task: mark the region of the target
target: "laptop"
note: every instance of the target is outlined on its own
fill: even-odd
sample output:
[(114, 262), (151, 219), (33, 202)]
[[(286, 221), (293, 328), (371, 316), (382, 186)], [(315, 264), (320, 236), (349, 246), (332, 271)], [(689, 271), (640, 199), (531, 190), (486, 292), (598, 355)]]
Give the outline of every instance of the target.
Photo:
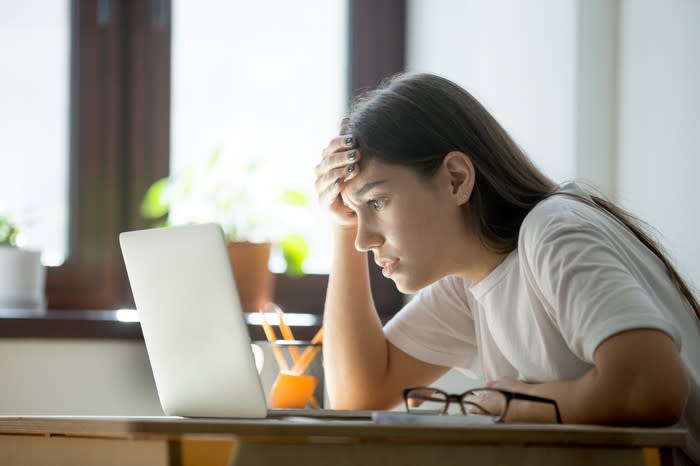
[(264, 389), (256, 366), (250, 338), (234, 280), (221, 227), (217, 224), (200, 224), (125, 232), (120, 234), (120, 244), (163, 412), (169, 416), (236, 418), (264, 418), (274, 416), (332, 417), (370, 419), (372, 412), (319, 409), (268, 409)]

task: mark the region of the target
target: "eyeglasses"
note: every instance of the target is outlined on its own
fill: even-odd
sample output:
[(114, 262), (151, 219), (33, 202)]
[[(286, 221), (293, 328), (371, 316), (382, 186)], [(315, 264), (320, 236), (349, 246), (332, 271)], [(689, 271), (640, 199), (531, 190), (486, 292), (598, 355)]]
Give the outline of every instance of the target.
[[(449, 394), (439, 389), (430, 387), (410, 387), (403, 390), (404, 402), (408, 413), (445, 415), (458, 414), (470, 416), (480, 416), (482, 420), (494, 422), (501, 422), (506, 414), (511, 400), (519, 400), (552, 404), (555, 410), (557, 423), (562, 423), (558, 406), (555, 400), (516, 392), (492, 388), (479, 388), (468, 390), (461, 394)], [(459, 407), (459, 412), (454, 407), (455, 405)]]

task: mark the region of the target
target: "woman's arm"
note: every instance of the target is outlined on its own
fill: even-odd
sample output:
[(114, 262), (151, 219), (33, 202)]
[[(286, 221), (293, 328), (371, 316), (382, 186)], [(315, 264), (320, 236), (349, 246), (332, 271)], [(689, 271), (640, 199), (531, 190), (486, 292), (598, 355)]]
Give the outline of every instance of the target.
[(338, 229), (335, 234), (335, 248), (324, 312), (324, 356), (325, 380), (332, 407), (338, 409), (388, 409), (401, 402), (401, 392), (406, 386), (429, 384), (447, 371), (446, 367), (426, 363), (412, 357), (398, 349), (386, 340), (372, 299), (369, 281), (367, 255), (354, 249), (354, 229)]
[(334, 252), (324, 310), (324, 357), (325, 381), (331, 403), (334, 408), (354, 408), (366, 403), (367, 393), (372, 392), (375, 384), (383, 378), (386, 371), (387, 353), (387, 345), (383, 335), (381, 323), (376, 312), (371, 293), (369, 281), (367, 257), (354, 249), (355, 229), (337, 229), (334, 234)]
[[(316, 167), (316, 187), (320, 203), (327, 208), (335, 222), (334, 254), (324, 310), (324, 364), (325, 380), (331, 404), (334, 408), (357, 409), (384, 409), (392, 407), (401, 401), (401, 391), (405, 386), (429, 383), (445, 372), (448, 368), (425, 363), (402, 352), (386, 341), (371, 295), (368, 272), (367, 253), (355, 250), (356, 219), (348, 215), (348, 209), (343, 206), (339, 195), (344, 183), (357, 176), (361, 169), (359, 163), (362, 155), (351, 136), (341, 136), (333, 139), (323, 152), (322, 160)], [(347, 169), (353, 164), (353, 170)]]
[[(680, 336), (662, 308), (661, 300), (652, 293), (654, 287), (672, 285), (654, 281), (652, 275), (666, 276), (665, 270), (652, 270), (659, 265), (657, 260), (647, 260), (650, 254), (636, 238), (615, 220), (583, 204), (572, 201), (553, 200), (535, 208), (523, 223), (519, 244), (522, 248), (523, 267), (533, 289), (537, 289), (552, 311), (552, 317), (562, 337), (576, 356), (593, 364), (594, 368), (577, 380), (530, 385), (517, 383), (518, 387), (557, 401), (564, 421), (574, 423), (661, 425), (675, 423), (682, 414), (688, 395), (689, 387), (688, 376), (678, 350)], [(538, 418), (542, 408), (524, 404), (523, 418)], [(649, 273), (642, 278), (640, 270), (649, 267)]]
[[(594, 354), (595, 367), (578, 380), (528, 384), (507, 377), (490, 382), (489, 386), (527, 393), (556, 400), (564, 423), (662, 426), (676, 423), (682, 415), (689, 394), (688, 375), (672, 338), (660, 330), (646, 329), (637, 329), (619, 333), (607, 339), (599, 345)], [(554, 422), (553, 409), (546, 404), (512, 401), (505, 420), (517, 422)]]

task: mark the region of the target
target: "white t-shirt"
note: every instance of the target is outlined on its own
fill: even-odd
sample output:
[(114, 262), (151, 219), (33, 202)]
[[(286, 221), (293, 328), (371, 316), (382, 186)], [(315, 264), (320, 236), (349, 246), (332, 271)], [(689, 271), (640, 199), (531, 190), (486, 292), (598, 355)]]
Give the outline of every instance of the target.
[[(579, 378), (594, 366), (593, 355), (599, 344), (612, 335), (629, 329), (648, 328), (659, 329), (672, 337), (688, 370), (690, 382), (690, 396), (680, 424), (688, 429), (690, 439), (686, 453), (700, 463), (700, 325), (693, 309), (674, 286), (662, 262), (615, 219), (597, 209), (564, 195), (556, 195), (541, 202), (526, 216), (520, 231), (517, 249), (477, 285), (455, 276), (448, 276), (421, 290), (385, 327), (386, 338), (396, 347), (422, 361), (460, 369), (469, 375), (477, 375), (489, 380), (502, 376), (511, 376), (532, 383)], [(560, 191), (586, 195), (575, 183), (563, 185)]]

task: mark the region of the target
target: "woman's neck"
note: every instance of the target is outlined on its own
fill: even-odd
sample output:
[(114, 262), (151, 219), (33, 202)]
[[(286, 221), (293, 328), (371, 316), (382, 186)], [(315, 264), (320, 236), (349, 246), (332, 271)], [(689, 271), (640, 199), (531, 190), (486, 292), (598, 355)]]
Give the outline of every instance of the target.
[(474, 284), (478, 283), (485, 278), (503, 262), (509, 253), (503, 253), (495, 252), (485, 246), (476, 233), (470, 232), (461, 242), (458, 253), (453, 255), (455, 262), (454, 267), (456, 271), (454, 274), (470, 281)]
[(474, 284), (477, 284), (493, 272), (505, 259), (509, 255), (506, 253), (501, 253), (485, 252), (479, 263), (480, 267), (474, 268), (471, 272), (469, 280)]

